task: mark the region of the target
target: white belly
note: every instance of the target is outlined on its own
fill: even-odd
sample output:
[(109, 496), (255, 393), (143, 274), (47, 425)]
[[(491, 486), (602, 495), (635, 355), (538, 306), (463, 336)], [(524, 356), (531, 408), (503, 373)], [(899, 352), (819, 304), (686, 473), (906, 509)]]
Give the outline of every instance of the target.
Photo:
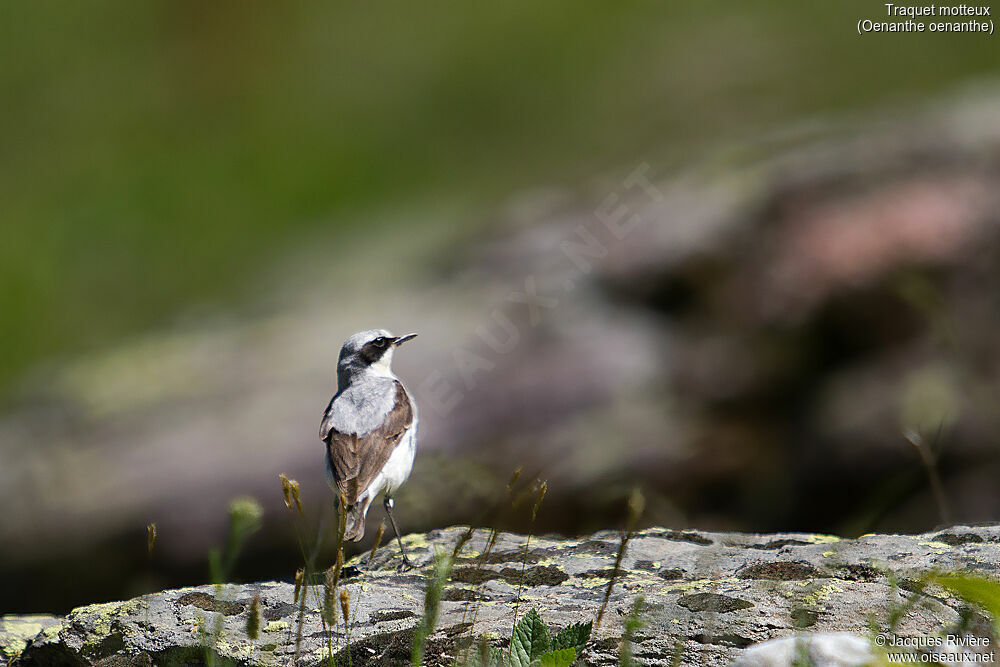
[(363, 495), (371, 500), (384, 491), (390, 496), (406, 481), (412, 469), (416, 451), (416, 441), (417, 425), (415, 421), (403, 435), (400, 442), (394, 450), (380, 473), (372, 482)]

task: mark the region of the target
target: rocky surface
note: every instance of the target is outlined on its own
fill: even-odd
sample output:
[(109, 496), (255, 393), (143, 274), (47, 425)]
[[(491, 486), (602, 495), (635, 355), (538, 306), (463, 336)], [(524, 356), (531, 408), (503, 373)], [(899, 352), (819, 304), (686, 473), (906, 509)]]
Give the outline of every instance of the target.
[[(973, 571), (994, 577), (1000, 562), (1000, 527), (957, 527), (922, 535), (868, 535), (855, 540), (805, 533), (750, 534), (652, 528), (637, 533), (629, 544), (604, 617), (585, 651), (585, 662), (596, 665), (617, 664), (624, 621), (640, 596), (642, 626), (633, 637), (632, 652), (642, 664), (667, 665), (678, 655), (683, 664), (727, 665), (752, 645), (802, 632), (836, 638), (839, 631), (867, 637), (876, 630), (910, 638), (964, 632), (989, 638), (990, 647), (997, 646), (989, 620), (958, 599), (932, 587), (917, 595), (913, 581), (930, 571)], [(400, 573), (396, 547), (381, 548), (368, 573), (349, 576), (340, 587), (349, 597), (349, 628), (340, 620), (332, 632), (321, 623), (322, 585), (309, 587), (303, 607), (296, 603), (293, 583), (273, 582), (169, 590), (129, 600), (77, 608), (65, 618), (4, 616), (0, 629), (0, 651), (19, 666), (200, 664), (208, 644), (237, 664), (319, 664), (332, 653), (344, 665), (349, 651), (352, 665), (407, 664), (414, 629), (422, 615), (426, 577), (437, 553), (450, 553), (465, 529), (453, 528), (405, 538), (417, 570)], [(561, 540), (501, 533), (493, 548), (488, 548), (489, 532), (480, 529), (462, 550), (443, 592), (437, 628), (427, 641), (426, 664), (451, 664), (471, 638), (484, 635), (497, 646), (510, 635), (515, 616), (535, 607), (551, 629), (594, 619), (603, 601), (620, 543), (617, 533), (601, 532), (584, 539)], [(260, 635), (249, 640), (246, 629), (254, 598), (259, 598)], [(339, 595), (333, 611), (342, 619)]]

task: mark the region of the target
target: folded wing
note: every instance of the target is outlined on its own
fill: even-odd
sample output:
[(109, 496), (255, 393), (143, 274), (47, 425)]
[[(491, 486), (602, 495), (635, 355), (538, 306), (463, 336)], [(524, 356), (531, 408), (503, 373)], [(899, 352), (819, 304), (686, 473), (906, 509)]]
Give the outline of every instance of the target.
[(346, 497), (348, 505), (353, 505), (375, 479), (413, 421), (413, 408), (400, 382), (394, 382), (395, 399), (379, 425), (363, 433), (354, 433), (339, 429), (332, 411), (328, 410), (321, 425), (320, 436), (326, 443), (329, 466), (338, 489)]

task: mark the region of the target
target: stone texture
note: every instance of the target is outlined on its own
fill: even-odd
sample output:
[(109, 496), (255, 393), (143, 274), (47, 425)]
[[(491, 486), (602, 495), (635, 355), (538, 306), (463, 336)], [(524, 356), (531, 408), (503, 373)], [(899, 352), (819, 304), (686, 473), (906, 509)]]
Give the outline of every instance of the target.
[[(625, 617), (641, 595), (641, 628), (634, 636), (632, 651), (642, 664), (667, 665), (678, 654), (684, 664), (728, 665), (748, 646), (802, 632), (866, 634), (871, 626), (887, 631), (891, 614), (913, 600), (894, 628), (898, 635), (921, 636), (962, 630), (986, 635), (996, 645), (989, 622), (958, 599), (932, 588), (914, 599), (912, 581), (931, 570), (968, 570), (994, 576), (1000, 562), (1000, 527), (961, 527), (920, 535), (868, 535), (852, 541), (819, 534), (783, 533), (769, 535), (650, 529), (634, 534), (623, 560), (603, 621), (592, 637), (584, 656), (587, 664), (616, 665)], [(380, 549), (366, 574), (350, 566), (341, 587), (350, 597), (350, 627), (345, 629), (338, 598), (336, 629), (326, 631), (321, 620), (322, 585), (308, 587), (303, 608), (294, 601), (294, 584), (276, 581), (170, 590), (129, 600), (78, 608), (65, 617), (4, 617), (0, 629), (0, 649), (19, 666), (197, 664), (204, 660), (206, 645), (214, 643), (219, 654), (237, 664), (318, 665), (332, 652), (344, 665), (349, 651), (352, 665), (407, 664), (414, 628), (422, 617), (425, 583), (436, 553), (450, 553), (465, 529), (452, 528), (404, 538), (417, 570), (398, 573), (399, 557), (394, 545)], [(450, 582), (445, 585), (436, 631), (427, 639), (426, 664), (450, 664), (469, 639), (484, 634), (496, 645), (510, 635), (515, 616), (535, 607), (552, 630), (594, 619), (602, 602), (620, 542), (616, 532), (601, 532), (584, 539), (555, 539), (502, 533), (486, 555), (489, 532), (480, 529), (461, 551)], [(245, 630), (254, 597), (259, 597), (260, 636), (251, 642)]]

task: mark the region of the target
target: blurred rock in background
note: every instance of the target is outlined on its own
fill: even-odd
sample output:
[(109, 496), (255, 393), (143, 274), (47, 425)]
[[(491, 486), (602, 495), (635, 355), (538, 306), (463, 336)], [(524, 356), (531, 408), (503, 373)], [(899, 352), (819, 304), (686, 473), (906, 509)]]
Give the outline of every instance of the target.
[[(319, 241), (288, 251), (241, 312), (205, 317), (197, 311), (176, 326), (29, 374), (0, 421), (0, 611), (65, 611), (71, 605), (205, 580), (205, 554), (223, 535), (228, 500), (244, 493), (258, 497), (266, 508), (266, 530), (252, 542), (240, 573), (247, 577), (289, 577), (300, 560), (293, 516), (283, 507), (278, 473), (300, 480), (308, 515), (299, 536), (309, 542), (321, 516), (330, 531), (333, 502), (316, 433), (323, 408), (336, 389), (335, 364), (340, 345), (352, 331), (380, 326), (421, 336), (398, 353), (394, 367), (414, 392), (421, 409), (420, 453), (410, 481), (398, 495), (398, 514), (405, 531), (472, 522), (502, 495), (515, 466), (550, 483), (534, 531), (581, 534), (619, 523), (622, 498), (639, 484), (649, 500), (644, 522), (680, 528), (827, 531), (850, 535), (871, 531), (925, 531), (947, 520), (975, 523), (1000, 517), (1000, 498), (996, 494), (1000, 339), (996, 335), (1000, 291), (1000, 96), (956, 94), (903, 121), (897, 115), (872, 115), (730, 145), (673, 172), (641, 159), (579, 189), (525, 190), (485, 220), (459, 231), (449, 225), (420, 225), (421, 233), (408, 233), (405, 225), (358, 224), (357, 233), (332, 245)], [(943, 479), (946, 505), (934, 500), (919, 453), (905, 434), (929, 447)], [(159, 537), (150, 560), (145, 551), (145, 525), (155, 522)], [(505, 527), (530, 530), (524, 511), (501, 519)], [(399, 214), (415, 228), (427, 210)]]

